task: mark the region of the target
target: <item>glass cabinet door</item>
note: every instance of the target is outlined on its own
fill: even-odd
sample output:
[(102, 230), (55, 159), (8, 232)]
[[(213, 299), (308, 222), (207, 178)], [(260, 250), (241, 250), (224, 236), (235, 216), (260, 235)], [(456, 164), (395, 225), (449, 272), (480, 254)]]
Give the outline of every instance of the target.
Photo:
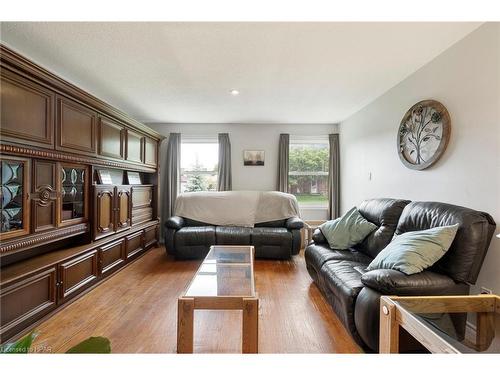
[(29, 169), (29, 163), (27, 159), (13, 158), (1, 158), (1, 215), (0, 238), (5, 239), (29, 233), (27, 196)]
[(87, 166), (60, 164), (60, 223), (75, 222), (83, 222), (87, 220), (87, 204), (88, 170)]

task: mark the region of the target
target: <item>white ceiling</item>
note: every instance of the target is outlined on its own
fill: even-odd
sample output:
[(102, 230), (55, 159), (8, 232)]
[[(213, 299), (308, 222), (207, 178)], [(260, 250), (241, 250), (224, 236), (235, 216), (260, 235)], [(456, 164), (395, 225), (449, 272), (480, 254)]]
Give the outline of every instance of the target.
[[(3, 22), (0, 35), (2, 42), (50, 70), (144, 122), (201, 123), (337, 123), (352, 114), (412, 73), (479, 26), (479, 23), (124, 23), (37, 23)], [(241, 92), (236, 98), (228, 93), (233, 87)]]

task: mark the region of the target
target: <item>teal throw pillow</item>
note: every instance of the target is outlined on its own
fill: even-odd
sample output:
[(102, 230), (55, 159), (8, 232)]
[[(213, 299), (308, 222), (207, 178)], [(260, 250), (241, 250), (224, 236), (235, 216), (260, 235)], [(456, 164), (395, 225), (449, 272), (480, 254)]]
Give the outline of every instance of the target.
[(444, 256), (446, 252), (450, 247), (458, 230), (459, 224), (454, 225), (438, 227), (420, 231), (414, 231), (408, 232), (395, 236), (392, 240), (375, 258), (367, 267), (368, 270), (383, 269), (393, 269), (398, 270), (408, 275), (418, 273), (431, 266)]
[(366, 220), (359, 212), (355, 206), (343, 216), (334, 220), (329, 221), (319, 226), (319, 228), (329, 244), (330, 248), (340, 250), (348, 249), (357, 244), (363, 241), (366, 236), (378, 228), (376, 225)]

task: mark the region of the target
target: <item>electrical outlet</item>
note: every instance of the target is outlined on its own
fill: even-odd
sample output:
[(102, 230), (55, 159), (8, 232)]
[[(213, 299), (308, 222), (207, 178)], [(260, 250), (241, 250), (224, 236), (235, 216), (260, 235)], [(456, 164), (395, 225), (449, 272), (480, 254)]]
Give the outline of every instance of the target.
[(481, 287), (480, 292), (482, 294), (493, 294), (492, 290), (485, 287)]

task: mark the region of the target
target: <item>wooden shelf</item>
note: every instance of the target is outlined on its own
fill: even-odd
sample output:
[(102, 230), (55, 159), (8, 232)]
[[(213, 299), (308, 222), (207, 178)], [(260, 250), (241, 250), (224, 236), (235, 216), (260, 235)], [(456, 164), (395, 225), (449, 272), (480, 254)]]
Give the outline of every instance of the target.
[[(67, 248), (51, 252), (19, 262), (1, 269), (0, 276), (0, 286), (13, 281), (24, 276), (28, 273), (36, 272), (61, 262), (112, 241), (124, 237), (124, 231), (97, 241), (76, 247)], [(158, 225), (158, 220), (154, 220), (135, 226), (126, 232), (127, 235), (132, 234), (154, 225)]]

